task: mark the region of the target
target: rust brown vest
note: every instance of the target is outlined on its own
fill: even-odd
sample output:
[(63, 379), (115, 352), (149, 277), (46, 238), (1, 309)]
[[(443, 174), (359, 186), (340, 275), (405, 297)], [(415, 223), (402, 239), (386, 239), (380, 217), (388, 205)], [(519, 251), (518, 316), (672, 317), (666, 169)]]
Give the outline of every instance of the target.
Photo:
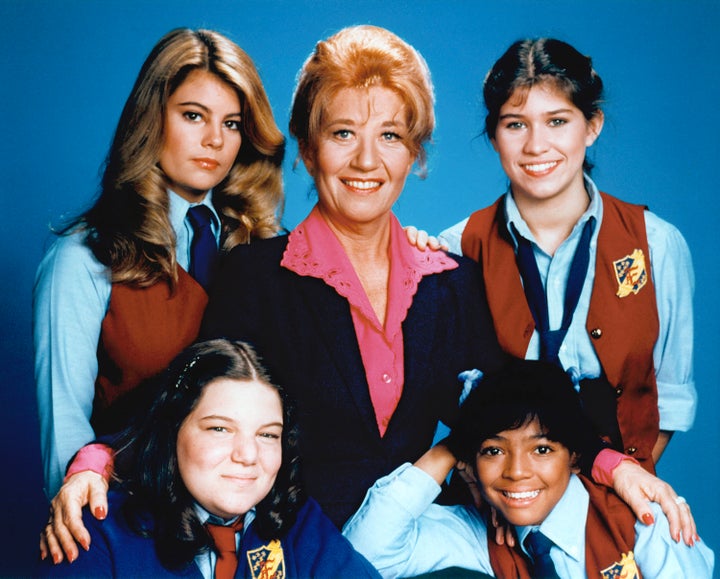
[(108, 311), (102, 323), (100, 341), (98, 347), (98, 367), (92, 423), (96, 434), (103, 434), (122, 426), (115, 418), (110, 419), (115, 407), (145, 380), (154, 376), (166, 368), (171, 360), (184, 348), (193, 342), (197, 336), (208, 297), (202, 287), (182, 268), (178, 268), (178, 282), (173, 293), (167, 283), (160, 282), (146, 288), (133, 287), (122, 284), (113, 284)]
[[(594, 282), (586, 327), (607, 379), (615, 389), (617, 397), (617, 417), (625, 452), (637, 459), (648, 470), (653, 472), (652, 451), (659, 434), (659, 415), (653, 357), (653, 348), (658, 337), (659, 325), (655, 293), (652, 281), (643, 207), (623, 202), (602, 192), (603, 216), (599, 233)], [(524, 357), (535, 326), (534, 321), (526, 300), (516, 262), (514, 248), (505, 225), (503, 196), (495, 204), (472, 214), (464, 230), (461, 241), (463, 254), (478, 261), (482, 267), (489, 304), (499, 342), (504, 349), (515, 356)], [(618, 298), (619, 283), (616, 277), (614, 262), (633, 253), (634, 249), (641, 249), (645, 257), (647, 284), (636, 293)]]
[[(586, 528), (586, 551), (585, 556), (587, 576), (591, 578), (608, 576), (612, 578), (613, 574), (601, 575), (601, 571), (606, 570), (623, 561), (624, 557), (634, 550), (635, 542), (635, 517), (629, 507), (610, 490), (605, 487), (595, 484), (584, 477), (578, 476), (590, 495)], [(503, 579), (530, 579), (529, 562), (520, 549), (497, 545), (489, 532), (488, 537), (488, 548), (491, 562), (495, 575)]]

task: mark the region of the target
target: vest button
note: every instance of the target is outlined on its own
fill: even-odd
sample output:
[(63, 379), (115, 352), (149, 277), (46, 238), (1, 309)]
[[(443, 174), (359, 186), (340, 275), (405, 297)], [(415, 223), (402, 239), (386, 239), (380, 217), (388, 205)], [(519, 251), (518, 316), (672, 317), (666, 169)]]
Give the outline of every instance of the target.
[(599, 328), (595, 328), (590, 331), (591, 338), (596, 339), (596, 340), (602, 337), (602, 330)]
[(630, 447), (625, 450), (626, 454), (631, 455), (635, 454), (636, 453), (638, 449), (635, 447)]
[(618, 385), (615, 390), (616, 396), (619, 397), (623, 394), (624, 390), (622, 386)]

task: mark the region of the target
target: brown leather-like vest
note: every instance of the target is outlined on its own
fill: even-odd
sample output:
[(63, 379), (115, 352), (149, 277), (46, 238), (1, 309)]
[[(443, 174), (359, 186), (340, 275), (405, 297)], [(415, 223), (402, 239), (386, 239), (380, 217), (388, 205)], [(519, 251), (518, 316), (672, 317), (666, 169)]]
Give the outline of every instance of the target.
[[(580, 479), (590, 495), (586, 525), (586, 543), (585, 556), (587, 576), (592, 577), (616, 576), (611, 574), (601, 575), (601, 571), (606, 570), (623, 561), (623, 557), (633, 551), (635, 546), (635, 516), (627, 505), (610, 490), (603, 486), (597, 485), (580, 475)], [(495, 575), (504, 579), (531, 579), (529, 561), (521, 551), (519, 547), (511, 548), (506, 545), (500, 546), (495, 543), (494, 534), (488, 533), (488, 546), (490, 559)]]
[[(649, 471), (653, 473), (652, 451), (659, 434), (659, 418), (657, 389), (654, 369), (653, 350), (659, 331), (658, 313), (652, 277), (644, 215), (644, 207), (627, 203), (601, 192), (603, 207), (603, 217), (598, 237), (595, 276), (586, 327), (604, 372), (617, 397), (617, 419), (625, 453), (634, 457)], [(523, 289), (513, 246), (505, 222), (503, 196), (492, 205), (472, 214), (464, 230), (461, 241), (463, 254), (481, 263), (490, 308), (499, 342), (506, 351), (518, 357), (524, 358), (535, 326)], [(616, 275), (616, 262), (632, 254), (637, 249), (642, 250), (645, 262), (645, 284), (638, 292), (618, 297), (620, 283)]]
[(132, 405), (130, 394), (146, 380), (156, 375), (166, 368), (172, 359), (196, 339), (208, 298), (203, 288), (182, 268), (178, 268), (178, 282), (173, 292), (167, 282), (159, 282), (144, 289), (123, 284), (113, 284), (108, 311), (102, 323), (98, 352), (98, 375), (96, 381), (93, 415), (91, 421), (96, 434), (116, 432), (132, 412), (132, 408), (122, 408)]

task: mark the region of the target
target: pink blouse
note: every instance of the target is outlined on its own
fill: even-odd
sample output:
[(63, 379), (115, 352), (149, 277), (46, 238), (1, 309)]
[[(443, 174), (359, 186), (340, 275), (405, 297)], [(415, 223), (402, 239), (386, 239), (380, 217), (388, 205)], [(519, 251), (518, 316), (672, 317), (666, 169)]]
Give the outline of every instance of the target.
[(403, 229), (395, 216), (391, 215), (389, 294), (385, 326), (381, 325), (359, 280), (341, 244), (327, 224), (316, 206), (305, 220), (291, 232), (281, 265), (297, 274), (321, 279), (349, 302), (354, 326), (380, 434), (384, 435), (402, 393), (404, 381), (404, 355), (402, 325), (422, 277), (458, 267), (458, 263), (443, 252), (417, 249), (408, 242)]

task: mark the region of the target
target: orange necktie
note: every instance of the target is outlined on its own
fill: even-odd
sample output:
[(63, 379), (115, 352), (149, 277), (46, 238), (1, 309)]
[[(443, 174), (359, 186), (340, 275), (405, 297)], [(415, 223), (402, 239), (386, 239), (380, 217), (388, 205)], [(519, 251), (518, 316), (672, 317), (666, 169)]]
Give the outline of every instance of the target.
[(215, 579), (233, 579), (238, 565), (238, 559), (236, 549), (236, 545), (235, 534), (243, 529), (243, 518), (241, 515), (233, 524), (225, 526), (210, 523), (206, 523), (205, 525), (214, 542), (217, 553), (217, 560), (214, 575)]

